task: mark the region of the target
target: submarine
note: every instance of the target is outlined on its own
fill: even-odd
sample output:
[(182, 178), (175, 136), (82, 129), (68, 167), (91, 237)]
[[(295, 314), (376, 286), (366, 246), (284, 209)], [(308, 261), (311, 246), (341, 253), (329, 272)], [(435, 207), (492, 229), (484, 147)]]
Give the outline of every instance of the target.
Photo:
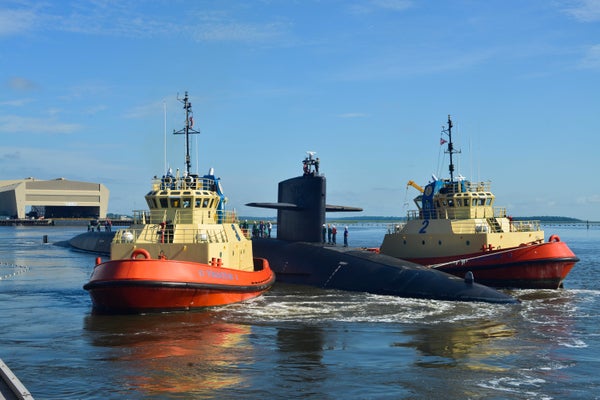
[(475, 282), (472, 273), (468, 272), (464, 279), (430, 268), (364, 249), (324, 244), (322, 231), (325, 221), (326, 212), (349, 212), (362, 211), (361, 208), (326, 204), (326, 177), (319, 173), (319, 158), (313, 159), (315, 152), (308, 152), (309, 156), (303, 160), (303, 175), (279, 182), (277, 203), (261, 202), (246, 203), (247, 206), (277, 210), (277, 229), (275, 238), (254, 237), (252, 241), (254, 256), (267, 259), (279, 282), (324, 288), (421, 299), (499, 303), (519, 303), (513, 297)]

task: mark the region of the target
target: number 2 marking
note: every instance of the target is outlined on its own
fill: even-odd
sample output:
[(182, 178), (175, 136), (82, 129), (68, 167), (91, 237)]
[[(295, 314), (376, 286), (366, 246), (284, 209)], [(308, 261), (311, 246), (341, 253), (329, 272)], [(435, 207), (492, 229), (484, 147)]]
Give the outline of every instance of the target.
[(419, 231), (420, 234), (425, 234), (426, 232), (426, 230), (429, 224), (429, 220), (424, 220), (422, 224), (422, 228)]

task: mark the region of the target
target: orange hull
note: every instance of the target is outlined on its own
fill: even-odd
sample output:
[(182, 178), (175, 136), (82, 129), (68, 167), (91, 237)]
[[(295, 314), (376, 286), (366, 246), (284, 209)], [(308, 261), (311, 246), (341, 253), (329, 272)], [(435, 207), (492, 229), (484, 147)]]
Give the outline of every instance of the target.
[(462, 277), (469, 271), (473, 273), (476, 282), (489, 286), (500, 288), (556, 289), (563, 286), (563, 281), (575, 264), (579, 260), (564, 242), (553, 241), (540, 244), (524, 245), (509, 249), (495, 250), (455, 256), (442, 256), (428, 258), (408, 259), (413, 262), (430, 266), (447, 273)]
[(90, 294), (95, 310), (100, 312), (123, 313), (182, 310), (230, 304), (239, 302), (256, 297), (270, 289), (276, 279), (266, 259), (254, 258), (255, 271), (243, 271), (194, 262), (162, 259), (132, 259), (112, 260), (96, 265), (90, 280), (84, 287)]

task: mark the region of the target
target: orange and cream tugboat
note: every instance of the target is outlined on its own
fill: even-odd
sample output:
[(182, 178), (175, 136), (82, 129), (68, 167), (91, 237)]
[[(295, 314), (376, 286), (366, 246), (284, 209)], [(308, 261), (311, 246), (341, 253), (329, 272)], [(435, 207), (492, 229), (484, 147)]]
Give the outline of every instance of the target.
[(539, 221), (517, 221), (507, 216), (505, 208), (494, 207), (495, 197), (490, 190), (490, 182), (471, 182), (461, 177), (455, 179), (452, 155), (456, 153), (452, 140), (452, 121), (448, 115), (448, 127), (442, 131), (449, 139), (442, 138), (440, 143), (448, 145), (450, 179), (434, 179), (423, 188), (410, 180), (407, 185), (415, 187), (420, 193), (414, 200), (419, 210), (409, 210), (406, 223), (394, 225), (385, 236), (380, 249), (381, 253), (435, 268), (460, 277), (471, 271), (476, 281), (485, 285), (501, 288), (534, 288), (554, 289), (562, 287), (564, 279), (579, 259), (557, 235), (551, 235), (546, 242)]
[(145, 196), (150, 211), (134, 211), (134, 224), (129, 228), (117, 231), (111, 244), (110, 261), (103, 262), (98, 258), (90, 279), (84, 287), (90, 294), (94, 309), (99, 312), (118, 313), (132, 313), (158, 311), (183, 310), (240, 302), (261, 295), (273, 285), (275, 277), (266, 259), (253, 257), (252, 244), (247, 235), (240, 227), (234, 213), (225, 210), (226, 198), (223, 194), (220, 181), (211, 170), (205, 176), (190, 173), (189, 134), (200, 133), (193, 129), (193, 123), (191, 106), (186, 92), (183, 102), (186, 115), (185, 127), (175, 134), (185, 134), (186, 144), (186, 168), (183, 174), (169, 172), (161, 178), (154, 178), (151, 191)]

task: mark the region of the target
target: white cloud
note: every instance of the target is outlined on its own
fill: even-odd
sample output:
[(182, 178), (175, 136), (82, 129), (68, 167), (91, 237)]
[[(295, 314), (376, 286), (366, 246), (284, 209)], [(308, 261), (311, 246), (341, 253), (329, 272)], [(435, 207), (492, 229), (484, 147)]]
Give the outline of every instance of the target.
[(589, 47), (583, 59), (581, 60), (580, 65), (582, 68), (591, 69), (595, 69), (600, 68), (600, 43)]
[(583, 205), (590, 204), (595, 205), (600, 203), (600, 194), (596, 194), (594, 195), (590, 195), (585, 197), (581, 197), (576, 200), (577, 204), (585, 204)]
[(34, 12), (27, 10), (20, 10), (0, 9), (0, 37), (18, 34), (29, 31), (35, 25), (36, 15)]
[(25, 91), (34, 89), (38, 88), (38, 85), (34, 82), (28, 79), (21, 77), (13, 77), (8, 80), (8, 86), (12, 89), (20, 91)]
[(365, 3), (357, 3), (349, 5), (348, 9), (354, 14), (368, 14), (379, 10), (388, 11), (403, 11), (413, 6), (414, 1), (410, 0), (372, 0)]
[(585, 22), (591, 22), (600, 21), (600, 0), (576, 0), (572, 2), (573, 6), (566, 9), (564, 11), (579, 20)]
[(371, 4), (376, 7), (385, 9), (390, 10), (398, 11), (402, 11), (413, 6), (413, 0), (371, 0)]
[(45, 9), (32, 10), (0, 9), (0, 37), (18, 34), (32, 30), (45, 31), (60, 31), (80, 34), (103, 35), (132, 38), (142, 38), (186, 35), (197, 41), (206, 42), (263, 42), (283, 37), (288, 29), (288, 23), (279, 21), (242, 22), (227, 12), (218, 12), (207, 10), (201, 6), (194, 10), (195, 2), (190, 2), (187, 14), (191, 19), (173, 22), (162, 16), (155, 17), (145, 14), (143, 9), (135, 7), (137, 3), (103, 1), (74, 2), (66, 6), (62, 4), (53, 8), (51, 3), (46, 5)]
[(165, 104), (164, 102), (151, 102), (153, 103), (146, 104), (131, 108), (131, 109), (124, 113), (124, 118), (138, 119), (147, 117), (152, 116), (162, 115), (164, 110)]
[(13, 134), (20, 133), (37, 133), (66, 134), (76, 132), (82, 128), (81, 125), (65, 123), (47, 119), (24, 117), (12, 115), (2, 115), (0, 118), (0, 133), (9, 133)]
[(14, 100), (9, 100), (1, 102), (0, 101), (0, 106), (20, 107), (22, 107), (32, 102), (32, 99), (12, 99)]
[(396, 79), (408, 76), (437, 74), (445, 71), (466, 70), (486, 63), (498, 57), (501, 53), (503, 49), (488, 48), (446, 57), (446, 53), (442, 53), (442, 49), (438, 55), (427, 55), (419, 57), (405, 54), (395, 55), (376, 56), (369, 60), (351, 66), (345, 71), (343, 70), (334, 77), (342, 81), (362, 81)]
[(223, 42), (227, 41), (238, 42), (262, 42), (281, 37), (286, 30), (287, 24), (275, 22), (261, 24), (257, 23), (242, 23), (234, 21), (222, 21), (222, 22), (203, 24), (197, 27), (192, 28), (194, 38), (199, 41), (216, 42)]

